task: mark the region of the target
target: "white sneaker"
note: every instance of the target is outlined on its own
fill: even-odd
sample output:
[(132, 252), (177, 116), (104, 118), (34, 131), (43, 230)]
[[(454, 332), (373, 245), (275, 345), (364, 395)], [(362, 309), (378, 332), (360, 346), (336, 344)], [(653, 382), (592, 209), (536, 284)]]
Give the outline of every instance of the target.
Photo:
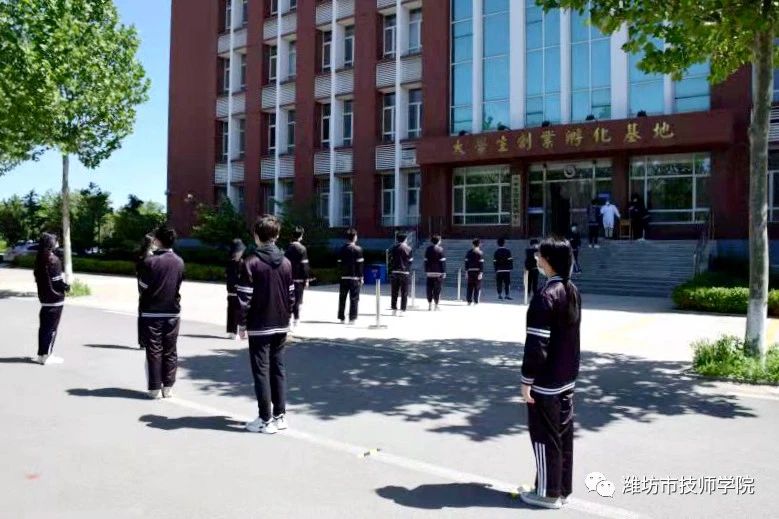
[(253, 421), (246, 424), (245, 429), (250, 432), (260, 433), (267, 434), (274, 434), (279, 431), (276, 425), (272, 419), (266, 422), (259, 417)]
[(171, 387), (163, 387), (162, 392), (162, 397), (165, 398), (171, 398), (173, 395), (173, 388)]
[(347, 325), (350, 326), (354, 326), (356, 321), (355, 320), (351, 320), (349, 321), (348, 321)]
[(301, 320), (297, 319), (293, 321), (293, 327), (295, 328), (299, 327), (300, 323), (300, 321)]
[(237, 336), (235, 333), (228, 333), (227, 335), (227, 339), (230, 340), (236, 340)]
[(395, 317), (398, 315), (398, 311), (396, 310), (392, 310), (392, 316)]
[(162, 398), (162, 391), (158, 389), (159, 390), (150, 390), (148, 391), (148, 395), (150, 399), (155, 400)]
[(433, 311), (433, 304), (431, 303), (429, 303), (428, 311), (429, 309), (429, 311)]
[(398, 317), (405, 317), (405, 311), (401, 311), (398, 313)]
[(542, 497), (538, 495), (534, 490), (529, 492), (521, 492), (519, 496), (523, 502), (530, 505), (548, 509), (560, 509), (562, 505), (562, 502), (560, 498)]
[(56, 365), (64, 363), (64, 359), (53, 355), (44, 355), (42, 356), (38, 356), (38, 362), (42, 365)]
[(566, 497), (561, 497), (561, 504), (564, 505), (568, 504), (570, 496), (564, 496)]
[(440, 311), (440, 308), (438, 304), (436, 304), (435, 307), (435, 311)]
[(276, 427), (279, 431), (288, 429), (288, 423), (286, 419), (286, 414), (281, 415), (273, 418), (273, 422), (274, 422)]

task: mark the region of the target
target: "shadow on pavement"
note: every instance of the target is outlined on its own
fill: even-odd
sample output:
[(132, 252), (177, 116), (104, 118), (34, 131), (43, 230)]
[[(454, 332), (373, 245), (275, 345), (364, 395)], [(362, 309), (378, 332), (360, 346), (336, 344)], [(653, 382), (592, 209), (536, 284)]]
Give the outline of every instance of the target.
[[(522, 349), (513, 343), (472, 340), (448, 340), (409, 342), (392, 339), (380, 340), (373, 339), (341, 340), (341, 344), (299, 338), (287, 350), (286, 359), (289, 403), (323, 420), (369, 412), (401, 417), (410, 422), (445, 420), (466, 415), (464, 424), (428, 424), (428, 431), (462, 435), (477, 442), (526, 431), (526, 410), (519, 400), (519, 380)], [(653, 361), (621, 354), (584, 353), (576, 392), (577, 428), (593, 432), (620, 421), (651, 423), (661, 416), (702, 415), (724, 419), (755, 417), (751, 409), (735, 396), (697, 393), (696, 389), (714, 386), (712, 382), (680, 373), (690, 365), (683, 362)], [(236, 397), (254, 397), (245, 351), (221, 349), (208, 354), (181, 358), (180, 365), (203, 392)]]
[(473, 507), (486, 508), (528, 508), (517, 498), (513, 498), (504, 492), (498, 491), (479, 483), (453, 483), (449, 484), (431, 484), (421, 485), (413, 489), (409, 489), (398, 486), (388, 486), (377, 489), (376, 493), (383, 498), (391, 500), (402, 506), (430, 510), (438, 510), (448, 508), (469, 508)]
[(29, 357), (10, 357), (8, 358), (0, 358), (0, 364), (16, 364), (20, 363), (37, 364), (37, 362), (35, 362)]
[(198, 339), (215, 339), (220, 340), (229, 341), (226, 335), (201, 334), (180, 334), (179, 337), (182, 337)]
[(32, 298), (37, 296), (37, 294), (33, 292), (21, 292), (10, 290), (0, 290), (0, 299), (5, 299), (13, 297)]
[(142, 349), (137, 346), (116, 345), (110, 344), (84, 344), (85, 347), (102, 349), (125, 350), (142, 351)]
[(98, 397), (107, 398), (115, 398), (134, 399), (147, 400), (149, 395), (145, 392), (120, 388), (109, 388), (93, 389), (78, 388), (67, 390), (67, 393), (72, 396)]
[(149, 427), (168, 431), (172, 430), (187, 429), (213, 430), (220, 431), (240, 432), (244, 434), (244, 423), (222, 416), (196, 416), (173, 418), (157, 415), (148, 414), (140, 417), (139, 421), (145, 423)]

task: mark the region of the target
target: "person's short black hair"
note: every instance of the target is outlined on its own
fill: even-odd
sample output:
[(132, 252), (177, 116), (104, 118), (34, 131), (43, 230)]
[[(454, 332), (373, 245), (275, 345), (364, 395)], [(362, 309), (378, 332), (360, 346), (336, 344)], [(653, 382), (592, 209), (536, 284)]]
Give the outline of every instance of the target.
[(232, 241), (229, 251), (231, 256), (235, 259), (239, 259), (245, 251), (246, 247), (242, 240), (239, 238), (237, 238)]
[(292, 235), (293, 240), (297, 240), (301, 239), (304, 233), (304, 228), (299, 226), (298, 226), (293, 230)]
[(257, 219), (253, 230), (255, 235), (260, 242), (266, 242), (277, 239), (279, 235), (281, 226), (279, 219), (275, 215), (266, 214), (261, 216)]
[(472, 241), (472, 243), (474, 247), (478, 247), (480, 244), (480, 239), (477, 238)]
[(162, 225), (156, 229), (154, 233), (154, 237), (158, 240), (163, 248), (172, 248), (176, 241), (177, 237), (176, 231), (172, 228), (166, 225)]
[(498, 239), (497, 242), (500, 247), (502, 247), (504, 246), (506, 242), (505, 238), (502, 237)]
[(400, 243), (404, 242), (407, 238), (407, 234), (404, 232), (399, 232), (397, 233), (396, 234), (396, 240), (399, 244)]
[(537, 245), (539, 244), (539, 240), (534, 238), (530, 240), (530, 245), (533, 246)]
[(351, 242), (355, 240), (357, 236), (357, 230), (353, 228), (349, 228), (346, 233), (346, 236), (347, 240)]
[(437, 245), (441, 240), (441, 236), (436, 234), (432, 236), (431, 241), (432, 244)]
[(565, 279), (570, 278), (573, 264), (573, 255), (572, 248), (568, 240), (552, 237), (544, 240), (539, 247), (539, 253), (550, 265), (557, 275)]

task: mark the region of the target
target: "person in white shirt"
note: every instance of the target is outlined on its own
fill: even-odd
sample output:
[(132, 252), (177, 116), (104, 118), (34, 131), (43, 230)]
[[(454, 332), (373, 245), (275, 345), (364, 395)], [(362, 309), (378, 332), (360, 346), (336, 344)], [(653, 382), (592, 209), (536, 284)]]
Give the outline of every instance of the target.
[(603, 218), (603, 224), (605, 232), (605, 237), (609, 239), (613, 238), (615, 222), (617, 219), (621, 218), (618, 208), (609, 201), (606, 201), (605, 205), (601, 209), (601, 214)]

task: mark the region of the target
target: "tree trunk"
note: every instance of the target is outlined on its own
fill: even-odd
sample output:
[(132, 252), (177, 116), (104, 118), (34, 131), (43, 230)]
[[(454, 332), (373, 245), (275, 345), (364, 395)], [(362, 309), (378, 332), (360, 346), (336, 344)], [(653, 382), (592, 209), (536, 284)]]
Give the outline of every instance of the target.
[(62, 244), (64, 252), (64, 267), (65, 279), (67, 283), (71, 283), (73, 276), (71, 238), (70, 226), (69, 181), (69, 156), (65, 152), (62, 156), (62, 162), (63, 166), (62, 173), (62, 191), (61, 195), (62, 201)]
[(749, 295), (745, 341), (754, 354), (759, 354), (762, 363), (765, 363), (767, 348), (766, 328), (767, 324), (768, 283), (769, 268), (767, 219), (767, 187), (768, 137), (773, 87), (773, 34), (769, 31), (761, 31), (755, 35), (755, 43), (753, 69), (753, 106), (750, 130), (750, 156), (749, 225)]

